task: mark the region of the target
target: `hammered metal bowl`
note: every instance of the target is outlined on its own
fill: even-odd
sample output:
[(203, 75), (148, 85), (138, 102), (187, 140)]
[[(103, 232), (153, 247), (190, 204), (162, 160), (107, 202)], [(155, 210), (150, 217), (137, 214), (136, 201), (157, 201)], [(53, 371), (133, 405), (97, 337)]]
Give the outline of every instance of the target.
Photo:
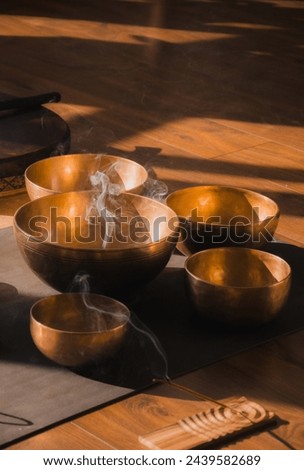
[(273, 200), (259, 193), (239, 188), (220, 186), (198, 186), (181, 189), (172, 193), (166, 199), (167, 205), (175, 211), (181, 221), (181, 232), (178, 247), (184, 254), (189, 255), (204, 249), (225, 246), (235, 246), (253, 248), (259, 248), (272, 239), (279, 221), (279, 208)]
[(83, 275), (88, 282), (90, 291), (112, 296), (123, 295), (134, 292), (156, 276), (166, 265), (176, 244), (178, 233), (177, 218), (174, 212), (164, 204), (139, 195), (129, 194), (122, 194), (114, 198), (109, 196), (104, 200), (105, 208), (101, 216), (96, 213), (96, 193), (92, 190), (51, 195), (31, 201), (19, 208), (14, 217), (14, 230), (18, 246), (27, 264), (45, 282), (59, 291), (64, 292), (81, 290), (76, 281)]
[(30, 331), (35, 345), (46, 357), (59, 364), (66, 366), (81, 366), (90, 362), (104, 360), (117, 352), (123, 343), (130, 317), (129, 309), (123, 304), (111, 298), (95, 294), (87, 293), (83, 294), (77, 293), (66, 293), (52, 296), (39, 300), (32, 306), (30, 314)]
[(148, 174), (144, 167), (134, 161), (124, 158), (112, 155), (92, 154), (71, 154), (47, 158), (34, 163), (27, 168), (25, 172), (25, 182), (27, 191), (31, 200), (51, 194), (74, 191), (91, 190), (93, 186), (90, 178), (98, 172), (102, 172), (108, 175), (111, 183), (119, 186), (121, 192), (141, 193), (144, 184), (148, 178)]
[(284, 306), (288, 298), (291, 281), (291, 269), (288, 263), (278, 256), (259, 250), (231, 247), (225, 247), (205, 250), (192, 255), (185, 262), (185, 275), (187, 292), (196, 312), (202, 319), (206, 319), (236, 326), (247, 326), (264, 324), (274, 319)]

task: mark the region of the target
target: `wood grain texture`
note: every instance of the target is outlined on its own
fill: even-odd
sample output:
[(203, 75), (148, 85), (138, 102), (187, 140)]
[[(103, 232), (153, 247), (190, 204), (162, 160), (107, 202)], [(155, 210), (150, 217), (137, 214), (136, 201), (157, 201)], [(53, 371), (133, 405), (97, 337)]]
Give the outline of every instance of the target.
[[(271, 406), (283, 423), (269, 433), (267, 431), (243, 438), (236, 442), (228, 445), (229, 449), (288, 449), (284, 441), (291, 446), (300, 449), (304, 447), (302, 411), (304, 374), (303, 367), (303, 349), (299, 348), (304, 338), (304, 331), (283, 338), (259, 347), (186, 376), (176, 381), (191, 390), (209, 395), (218, 400), (223, 400), (232, 393), (243, 391), (267, 407)], [(199, 412), (207, 408), (211, 403), (199, 401), (193, 393), (179, 390), (171, 385), (158, 385), (146, 393), (142, 393), (78, 419), (73, 423), (90, 434), (82, 434), (84, 448), (89, 448), (90, 442), (97, 448), (101, 444), (91, 440), (91, 434), (113, 447), (123, 449), (138, 449), (142, 448), (138, 441), (138, 436), (143, 433), (151, 432), (161, 426), (169, 425), (182, 418), (188, 413)], [(21, 449), (28, 441), (18, 444)], [(248, 365), (245, 372), (244, 364)]]
[(231, 440), (237, 440), (241, 435), (251, 433), (256, 431), (270, 423), (274, 418), (274, 413), (265, 410), (261, 405), (248, 400), (244, 397), (230, 399), (224, 403), (218, 404), (214, 403), (207, 409), (182, 418), (175, 423), (168, 426), (162, 427), (152, 432), (139, 437), (139, 442), (146, 446), (147, 448), (157, 450), (157, 449), (172, 450), (176, 449), (209, 448), (212, 446), (222, 446), (224, 442)]
[[(273, 411), (280, 417), (283, 422), (275, 431), (277, 435), (288, 442), (295, 448), (303, 449), (304, 445), (303, 422), (301, 418), (303, 411), (304, 381), (304, 362), (303, 349), (300, 345), (304, 338), (304, 331), (275, 340), (262, 346), (236, 356), (204, 369), (198, 374), (191, 374), (177, 381), (190, 388), (214, 397), (218, 399), (222, 398), (223, 388), (227, 394), (234, 394), (239, 388), (253, 400), (258, 400), (266, 409), (271, 404)], [(248, 369), (243, 368), (245, 363)]]
[(10, 450), (50, 450), (54, 449), (69, 450), (85, 449), (89, 450), (96, 449), (101, 449), (106, 450), (111, 449), (111, 446), (99, 439), (95, 436), (86, 432), (73, 423), (66, 423), (66, 424), (59, 426), (29, 438), (24, 442), (17, 443), (10, 446)]
[(275, 182), (279, 186), (296, 191), (303, 194), (304, 172), (304, 152), (291, 147), (272, 142), (268, 142), (260, 145), (243, 150), (231, 153), (227, 156), (217, 158), (217, 160), (224, 162), (229, 162), (235, 169), (236, 173), (242, 173), (250, 177), (252, 176)]
[(162, 426), (170, 425), (187, 415), (202, 411), (209, 407), (210, 403), (198, 400), (194, 391), (208, 395), (217, 400), (224, 400), (240, 391), (267, 408), (271, 407), (281, 421), (278, 427), (272, 430), (271, 435), (266, 431), (242, 439), (235, 443), (229, 444), (226, 448), (241, 449), (286, 449), (290, 446), (299, 449), (304, 449), (303, 420), (303, 386), (304, 382), (303, 351), (299, 352), (299, 346), (304, 338), (304, 332), (299, 332), (243, 353), (180, 378), (176, 382), (187, 387), (189, 392), (178, 390), (171, 385), (156, 386), (147, 393), (138, 395), (81, 418), (76, 421), (79, 426), (120, 449), (126, 448), (131, 449), (142, 448), (138, 442), (138, 436), (155, 430)]

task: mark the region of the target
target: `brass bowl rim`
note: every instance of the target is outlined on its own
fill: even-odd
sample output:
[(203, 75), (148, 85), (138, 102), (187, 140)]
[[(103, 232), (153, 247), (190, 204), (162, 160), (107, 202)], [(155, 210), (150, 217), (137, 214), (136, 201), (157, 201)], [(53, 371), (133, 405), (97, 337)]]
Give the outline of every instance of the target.
[[(15, 229), (22, 233), (26, 237), (30, 238), (34, 242), (46, 246), (64, 249), (68, 251), (87, 252), (110, 252), (112, 253), (122, 251), (137, 251), (139, 247), (142, 248), (148, 248), (152, 246), (157, 246), (176, 234), (177, 237), (179, 231), (179, 227), (175, 227), (175, 229), (170, 229), (170, 233), (156, 241), (148, 243), (141, 244), (116, 248), (105, 248), (105, 249), (94, 247), (74, 247), (63, 244), (44, 241), (42, 242), (22, 229), (17, 223), (16, 218), (23, 208), (34, 203), (37, 201), (41, 201), (47, 198), (57, 197), (62, 197), (62, 195), (67, 194), (94, 193), (94, 190), (88, 190), (86, 191), (74, 191), (47, 195), (35, 200), (31, 200), (20, 206), (16, 211), (13, 218), (13, 222)], [(129, 197), (139, 198), (154, 202), (158, 205), (163, 206), (171, 212), (171, 216), (167, 218), (170, 220), (173, 218), (178, 219), (178, 217), (172, 208), (161, 202), (141, 195), (130, 193), (124, 193)]]
[[(234, 288), (242, 290), (257, 289), (263, 289), (266, 287), (276, 286), (287, 281), (291, 277), (292, 271), (291, 267), (288, 262), (279, 256), (268, 252), (256, 249), (243, 247), (220, 247), (218, 248), (211, 248), (197, 252), (188, 257), (185, 262), (184, 268), (189, 276), (195, 280), (207, 285), (212, 286), (223, 289), (230, 288)], [(267, 284), (258, 286), (242, 286), (226, 284), (222, 285), (211, 282), (203, 279), (195, 275), (188, 267), (188, 265), (193, 258), (202, 256), (205, 252), (206, 253), (217, 251), (237, 251), (235, 250), (241, 251), (253, 254), (258, 254), (263, 253), (272, 258), (275, 259), (281, 263), (282, 262), (287, 267), (288, 271), (287, 275), (279, 281), (275, 282), (271, 284)]]
[(143, 169), (144, 177), (141, 182), (132, 188), (127, 191), (129, 192), (134, 191), (144, 184), (149, 178), (148, 172), (144, 166), (137, 162), (128, 158), (114, 155), (113, 154), (85, 153), (72, 153), (74, 154), (69, 154), (53, 156), (44, 158), (30, 164), (26, 169), (24, 173), (25, 180), (29, 181), (35, 188), (42, 189), (48, 191), (52, 194), (62, 193), (49, 187), (39, 185), (39, 184), (32, 180), (29, 176), (30, 171), (34, 168), (43, 165), (47, 161), (52, 161), (57, 160), (64, 158), (68, 159), (72, 157), (80, 157), (84, 156), (97, 158), (100, 154), (100, 158), (105, 157), (110, 157), (122, 162), (127, 162), (133, 164), (140, 169)]
[[(131, 314), (130, 309), (126, 305), (119, 301), (111, 297), (105, 296), (106, 295), (91, 293), (95, 296), (102, 298), (110, 299), (115, 304), (122, 306), (125, 311), (126, 320), (121, 323), (113, 328), (110, 328), (106, 330), (80, 331), (67, 330), (55, 328), (44, 323), (35, 318), (33, 310), (38, 305), (49, 299), (56, 297), (71, 296), (71, 297), (78, 296), (82, 299), (83, 293), (61, 293), (45, 297), (36, 301), (31, 307), (30, 312), (30, 321), (35, 323), (43, 327), (44, 329), (66, 335), (83, 335), (83, 336), (99, 334), (104, 334), (110, 332), (114, 332), (122, 328), (129, 323), (130, 318)], [(85, 293), (85, 295), (91, 295), (90, 293)]]
[[(268, 216), (264, 219), (256, 222), (250, 223), (250, 226), (254, 226), (262, 224), (266, 221), (272, 218), (280, 216), (280, 209), (278, 205), (274, 200), (267, 196), (259, 192), (240, 187), (227, 186), (223, 185), (201, 185), (197, 186), (191, 186), (187, 187), (174, 191), (167, 196), (165, 201), (168, 206), (173, 210), (168, 201), (169, 201), (170, 197), (180, 194), (198, 190), (217, 189), (225, 189), (232, 190), (237, 193), (241, 194), (242, 193), (252, 194), (258, 196), (263, 199), (269, 202), (273, 205), (275, 211), (272, 215)], [(187, 221), (191, 221), (198, 225), (207, 226), (232, 227), (235, 225), (220, 223), (222, 222), (213, 222), (209, 223), (200, 221), (191, 220), (191, 216), (176, 215), (182, 219)], [(238, 215), (236, 213), (236, 218)]]

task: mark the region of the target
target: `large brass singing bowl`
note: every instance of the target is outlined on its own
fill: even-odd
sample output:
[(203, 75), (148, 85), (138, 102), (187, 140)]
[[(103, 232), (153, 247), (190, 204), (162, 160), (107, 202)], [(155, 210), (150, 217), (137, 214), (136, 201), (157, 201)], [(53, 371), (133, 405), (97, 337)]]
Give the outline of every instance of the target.
[(91, 362), (105, 359), (117, 352), (124, 340), (130, 315), (128, 308), (123, 304), (111, 298), (95, 294), (89, 294), (70, 293), (51, 296), (38, 301), (32, 306), (30, 314), (30, 329), (33, 341), (37, 347), (45, 356), (59, 364), (66, 366), (80, 366)]
[(273, 200), (261, 194), (245, 189), (221, 186), (199, 186), (185, 188), (171, 193), (166, 200), (167, 205), (173, 209), (181, 220), (181, 231), (178, 247), (184, 254), (189, 255), (207, 248), (226, 246), (235, 246), (253, 248), (260, 247), (273, 238), (279, 219), (279, 208)]
[(25, 173), (25, 182), (27, 191), (31, 200), (52, 194), (73, 191), (92, 190), (92, 186), (91, 177), (97, 174), (95, 172), (102, 172), (108, 175), (111, 183), (119, 186), (120, 192), (130, 192), (138, 194), (141, 193), (144, 184), (148, 178), (148, 174), (144, 167), (134, 161), (124, 158), (111, 155), (93, 154), (72, 154), (47, 158), (34, 163), (28, 167)]
[(288, 297), (291, 281), (291, 269), (287, 262), (275, 255), (263, 251), (245, 248), (225, 247), (205, 250), (192, 255), (187, 259), (185, 264), (186, 284), (187, 292), (197, 314), (202, 318), (216, 321), (237, 326), (258, 325), (271, 321), (282, 309)]
[(98, 194), (93, 191), (85, 191), (58, 194), (41, 198), (31, 201), (19, 208), (14, 217), (14, 230), (18, 246), (29, 267), (45, 282), (61, 292), (81, 291), (87, 282), (90, 291), (110, 295), (126, 295), (135, 291), (152, 279), (164, 268), (170, 257), (178, 236), (178, 222), (175, 213), (164, 204), (139, 195), (130, 194), (122, 194), (117, 197), (107, 197), (104, 202), (107, 209), (99, 216), (96, 210)]

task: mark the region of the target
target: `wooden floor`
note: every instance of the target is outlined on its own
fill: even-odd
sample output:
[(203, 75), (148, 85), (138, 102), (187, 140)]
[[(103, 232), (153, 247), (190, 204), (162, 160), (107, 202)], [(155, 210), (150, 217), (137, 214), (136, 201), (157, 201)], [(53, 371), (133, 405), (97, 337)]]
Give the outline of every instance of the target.
[[(281, 215), (276, 237), (304, 247), (304, 152), (304, 93), (304, 5), (303, 1), (273, 0), (230, 2), (225, 0), (203, 1), (110, 1), (96, 0), (68, 2), (59, 1), (17, 0), (0, 6), (0, 92), (23, 96), (55, 90), (62, 94), (62, 103), (48, 105), (69, 123), (72, 137), (71, 152), (106, 152), (127, 156), (145, 165), (154, 176), (166, 182), (170, 191), (185, 186), (201, 184), (225, 184), (256, 190), (274, 199), (280, 205)], [(222, 399), (236, 395), (256, 399), (281, 417), (282, 423), (278, 428), (249, 437), (230, 445), (229, 449), (304, 449), (304, 332), (298, 332), (197, 371), (177, 380), (192, 389)], [(142, 393), (18, 443), (11, 449), (139, 449), (138, 436), (175, 421), (199, 408), (199, 401), (192, 395), (166, 384), (156, 386)], [(0, 198), (0, 226), (11, 225), (14, 210), (28, 198), (25, 193)]]

